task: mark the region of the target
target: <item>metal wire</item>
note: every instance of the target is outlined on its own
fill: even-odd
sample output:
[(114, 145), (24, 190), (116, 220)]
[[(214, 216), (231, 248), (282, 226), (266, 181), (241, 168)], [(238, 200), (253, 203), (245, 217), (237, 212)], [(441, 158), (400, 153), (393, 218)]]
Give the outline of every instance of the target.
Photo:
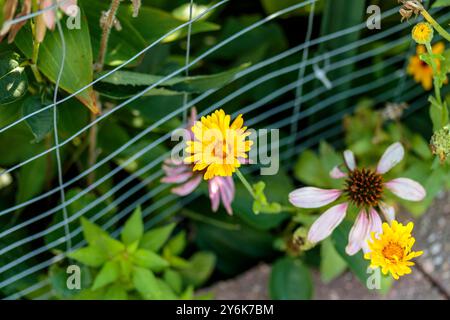
[[(355, 48), (360, 48), (375, 41), (383, 39), (410, 27), (406, 24), (398, 25), (324, 54), (309, 59), (308, 52), (311, 47), (335, 38), (360, 30), (365, 27), (365, 23), (311, 40), (311, 34), (316, 0), (305, 1), (279, 11), (243, 29), (209, 49), (191, 61), (190, 57), (192, 24), (210, 11), (230, 1), (221, 1), (199, 15), (192, 16), (193, 4), (191, 0), (189, 20), (151, 44), (127, 61), (65, 98), (57, 101), (57, 93), (65, 59), (64, 35), (58, 21), (58, 28), (63, 46), (61, 67), (55, 88), (53, 103), (40, 110), (53, 108), (55, 145), (41, 153), (5, 170), (1, 174), (9, 173), (46, 154), (55, 151), (58, 165), (58, 186), (34, 198), (1, 211), (0, 216), (28, 206), (59, 191), (62, 202), (50, 209), (1, 232), (0, 238), (5, 237), (63, 209), (63, 221), (9, 244), (0, 250), (0, 256), (33, 241), (37, 240), (64, 227), (64, 236), (15, 258), (0, 267), (0, 275), (31, 259), (49, 252), (54, 248), (65, 243), (69, 252), (86, 244), (84, 240), (72, 245), (71, 241), (82, 232), (81, 227), (70, 230), (68, 225), (110, 198), (115, 198), (89, 219), (95, 223), (162, 176), (161, 170), (152, 173), (170, 153), (161, 155), (121, 181), (69, 217), (67, 213), (67, 207), (117, 174), (131, 163), (156, 147), (169, 140), (170, 133), (165, 134), (139, 150), (112, 170), (70, 199), (65, 199), (65, 189), (105, 164), (169, 120), (181, 114), (184, 121), (188, 109), (219, 92), (220, 88), (209, 90), (189, 101), (187, 95), (183, 95), (183, 103), (179, 108), (153, 123), (123, 145), (92, 166), (68, 181), (63, 181), (61, 160), (59, 154), (60, 148), (90, 128), (94, 123), (87, 125), (65, 140), (59, 143), (56, 119), (58, 105), (117, 71), (160, 42), (169, 35), (187, 26), (188, 30), (185, 65), (99, 117), (96, 123), (144, 95), (150, 90), (181, 73), (189, 76), (189, 68), (239, 37), (284, 14), (311, 4), (307, 36), (305, 42), (258, 63), (238, 73), (232, 81), (238, 80), (303, 50), (302, 61), (262, 75), (207, 107), (201, 114), (206, 114), (266, 82), (298, 70), (297, 79), (280, 87), (234, 113), (247, 113), (258, 110), (258, 114), (246, 123), (254, 127), (265, 120), (264, 128), (284, 128), (321, 111), (340, 100), (374, 91), (389, 83), (400, 80), (401, 88), (395, 86), (390, 90), (381, 93), (372, 98), (376, 102), (382, 102), (392, 98), (415, 101), (407, 112), (411, 113), (426, 105), (425, 99), (413, 99), (421, 94), (419, 90), (407, 90), (414, 87), (414, 83), (406, 80), (404, 72), (391, 73), (375, 80), (332, 95), (300, 111), (300, 107), (328, 92), (327, 87), (319, 87), (303, 95), (303, 85), (315, 79), (314, 73), (306, 74), (306, 68), (325, 60), (329, 56), (337, 56)], [(139, 197), (100, 225), (106, 230), (113, 228), (137, 206), (151, 201), (143, 210), (143, 216), (148, 217), (155, 212), (159, 213), (146, 220), (147, 229), (169, 217), (198, 196), (198, 192), (181, 200), (172, 193), (161, 197), (171, 186), (158, 183), (154, 188)], [(302, 139), (294, 148), (287, 148), (281, 155), (281, 160), (289, 159), (303, 150), (316, 145), (319, 141), (338, 136), (342, 130), (339, 120), (356, 108), (356, 103), (337, 113), (328, 115), (320, 120), (300, 130), (296, 130), (280, 141), (280, 148)], [(397, 55), (330, 81), (336, 87), (397, 65), (405, 58)], [(402, 37), (369, 50), (364, 51), (352, 57), (337, 61), (330, 65), (328, 71), (335, 70), (381, 54), (407, 41), (407, 37)], [(0, 281), (0, 290), (65, 258), (66, 253), (60, 253)], [(49, 286), (49, 280), (45, 279), (6, 298), (17, 299)], [(268, 103), (294, 93), (294, 98), (269, 109), (263, 107)], [(277, 113), (292, 110), (293, 116), (271, 123), (270, 118)], [(37, 114), (35, 112), (0, 129), (0, 133)], [(392, 9), (383, 14), (383, 18), (394, 14), (398, 9)], [(120, 234), (121, 226), (112, 230), (112, 236)], [(38, 299), (51, 297), (51, 291), (41, 295)], [(441, 16), (441, 20), (449, 18), (448, 14)], [(125, 189), (129, 184), (137, 182), (132, 187)]]

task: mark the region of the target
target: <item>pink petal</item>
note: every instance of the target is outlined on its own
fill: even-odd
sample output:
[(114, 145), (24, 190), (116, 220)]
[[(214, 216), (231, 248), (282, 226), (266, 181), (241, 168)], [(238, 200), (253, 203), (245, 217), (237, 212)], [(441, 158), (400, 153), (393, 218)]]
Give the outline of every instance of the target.
[(330, 235), (337, 226), (341, 223), (345, 216), (348, 207), (348, 203), (343, 203), (332, 207), (326, 211), (314, 222), (309, 231), (308, 236), (308, 240), (313, 243), (316, 243), (324, 239)]
[(385, 183), (386, 187), (399, 197), (406, 200), (413, 201), (420, 201), (424, 199), (426, 195), (426, 192), (422, 185), (415, 181), (411, 179), (405, 178), (398, 178)]
[(221, 189), (221, 196), (222, 202), (226, 210), (229, 215), (232, 215), (233, 211), (232, 210), (231, 204), (234, 199), (235, 193), (235, 189), (234, 182), (232, 178), (233, 177), (221, 177), (224, 181), (223, 185)]
[[(54, 29), (55, 25), (55, 10), (53, 9), (52, 9), (45, 11), (43, 14), (44, 21), (47, 27), (48, 28), (52, 30)], [(43, 9), (47, 8), (53, 4), (53, 0), (43, 0), (41, 3), (41, 9)]]
[(351, 150), (347, 150), (343, 152), (344, 156), (344, 159), (347, 167), (352, 171), (355, 169), (356, 169), (356, 161), (355, 159), (354, 154)]
[(404, 155), (404, 149), (401, 143), (397, 142), (389, 146), (384, 153), (379, 162), (377, 168), (377, 172), (381, 174), (383, 174), (387, 172), (391, 169), (403, 159)]
[(78, 11), (73, 10), (72, 7), (77, 5), (77, 0), (68, 0), (63, 2), (63, 0), (58, 0), (58, 2), (62, 2), (59, 7), (66, 15), (71, 16), (77, 13)]
[(209, 195), (213, 212), (215, 212), (218, 210), (220, 202), (220, 195), (219, 193), (220, 189), (219, 184), (218, 184), (216, 179), (214, 178), (209, 180), (208, 185)]
[(395, 220), (395, 208), (392, 206), (391, 206), (384, 202), (380, 202), (379, 205), (378, 205), (386, 220), (389, 224), (394, 220)]
[(335, 166), (330, 172), (330, 177), (334, 179), (338, 179), (346, 177), (347, 175), (346, 173), (340, 170), (339, 166)]
[(353, 255), (357, 253), (361, 248), (364, 242), (368, 235), (370, 228), (370, 221), (368, 216), (365, 210), (363, 208), (358, 215), (349, 235), (349, 242), (346, 248), (346, 253), (349, 255)]
[(192, 172), (188, 172), (184, 173), (170, 176), (167, 176), (161, 179), (161, 182), (166, 183), (182, 183), (187, 181), (193, 174)]
[(304, 187), (295, 190), (289, 194), (289, 201), (295, 206), (302, 208), (318, 208), (326, 205), (336, 200), (342, 193), (342, 191), (335, 189), (323, 189), (312, 187)]
[(210, 179), (208, 183), (210, 200), (211, 200), (212, 209), (214, 212), (217, 211), (221, 200), (228, 214), (232, 214), (233, 213), (232, 209), (231, 204), (234, 198), (235, 192), (235, 188), (234, 183), (232, 177), (215, 177)]
[(172, 193), (176, 194), (180, 196), (185, 196), (191, 193), (195, 190), (202, 180), (202, 175), (195, 175), (192, 179), (180, 186), (171, 189)]
[(362, 248), (364, 252), (365, 253), (371, 252), (369, 247), (368, 242), (371, 238), (372, 232), (374, 232), (376, 237), (382, 233), (382, 221), (378, 213), (374, 208), (370, 208), (369, 215), (370, 226), (367, 234), (366, 237), (361, 245)]

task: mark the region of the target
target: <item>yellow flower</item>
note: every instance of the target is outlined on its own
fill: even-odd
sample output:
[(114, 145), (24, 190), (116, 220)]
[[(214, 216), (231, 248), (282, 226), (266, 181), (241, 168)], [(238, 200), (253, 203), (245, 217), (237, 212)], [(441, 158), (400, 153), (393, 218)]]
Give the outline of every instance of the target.
[[(433, 74), (433, 70), (430, 66), (420, 59), (420, 55), (426, 52), (426, 48), (422, 45), (418, 45), (417, 48), (417, 54), (410, 58), (409, 64), (407, 70), (408, 74), (412, 75), (417, 83), (421, 83), (425, 90), (432, 90)], [(445, 51), (445, 46), (443, 42), (437, 42), (432, 48), (433, 54), (441, 54)], [(435, 59), (438, 70), (440, 70), (441, 64), (439, 60)]]
[(386, 275), (389, 271), (394, 279), (398, 280), (400, 276), (412, 273), (410, 267), (415, 264), (410, 260), (423, 254), (423, 251), (413, 252), (411, 247), (414, 245), (415, 239), (410, 235), (413, 228), (413, 223), (409, 222), (406, 227), (394, 220), (391, 227), (387, 223), (383, 223), (382, 230), (384, 231), (380, 234), (376, 235), (372, 233), (371, 238), (368, 242), (369, 248), (370, 251), (364, 255), (365, 259), (371, 260), (371, 267), (374, 268), (381, 267), (381, 271)]
[(204, 171), (204, 179), (208, 180), (216, 176), (231, 176), (241, 164), (242, 160), (248, 157), (246, 152), (250, 151), (253, 142), (245, 139), (251, 134), (246, 127), (243, 127), (243, 119), (241, 114), (230, 125), (231, 119), (230, 115), (226, 115), (224, 111), (220, 109), (196, 122), (192, 129), (194, 136), (194, 141), (188, 141), (186, 150), (190, 155), (185, 158), (185, 163), (194, 164), (193, 171)]
[(423, 44), (430, 43), (432, 40), (434, 32), (432, 27), (429, 23), (425, 22), (420, 22), (413, 28), (412, 32), (412, 36), (413, 40), (420, 44), (425, 45)]

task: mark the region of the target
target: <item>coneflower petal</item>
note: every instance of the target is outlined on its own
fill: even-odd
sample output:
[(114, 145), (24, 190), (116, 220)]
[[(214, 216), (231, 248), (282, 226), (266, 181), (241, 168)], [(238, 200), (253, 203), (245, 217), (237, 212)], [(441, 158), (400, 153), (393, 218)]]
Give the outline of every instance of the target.
[(289, 195), (289, 201), (295, 206), (302, 208), (318, 208), (326, 205), (334, 201), (339, 198), (343, 191), (336, 189), (323, 189), (312, 187), (304, 187), (292, 191)]
[(397, 142), (389, 146), (384, 153), (379, 162), (377, 168), (377, 172), (381, 174), (383, 174), (389, 171), (390, 170), (403, 159), (404, 155), (404, 149), (401, 143)]
[(333, 231), (342, 221), (345, 217), (348, 206), (348, 203), (343, 203), (332, 207), (323, 213), (313, 224), (310, 229), (308, 233), (308, 242), (316, 243), (328, 237)]
[(406, 200), (413, 201), (420, 201), (424, 199), (426, 195), (426, 192), (422, 185), (415, 181), (411, 179), (407, 178), (397, 178), (386, 183), (385, 186), (396, 195), (401, 198)]

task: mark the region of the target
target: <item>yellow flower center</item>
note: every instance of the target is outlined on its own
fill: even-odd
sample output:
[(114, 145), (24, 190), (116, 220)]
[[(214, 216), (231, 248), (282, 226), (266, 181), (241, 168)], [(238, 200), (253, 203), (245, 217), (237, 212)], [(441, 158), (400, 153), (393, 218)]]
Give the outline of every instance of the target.
[(404, 253), (404, 248), (403, 248), (397, 243), (389, 243), (388, 245), (383, 248), (382, 252), (386, 259), (388, 259), (395, 262), (396, 261), (403, 259)]

